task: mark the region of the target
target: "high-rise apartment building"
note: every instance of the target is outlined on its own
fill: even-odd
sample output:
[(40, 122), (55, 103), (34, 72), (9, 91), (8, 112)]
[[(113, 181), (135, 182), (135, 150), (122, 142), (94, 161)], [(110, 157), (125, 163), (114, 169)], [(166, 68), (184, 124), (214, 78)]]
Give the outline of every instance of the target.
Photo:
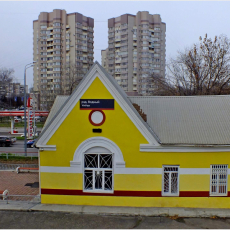
[(94, 19), (84, 16), (79, 13), (73, 13), (67, 14), (65, 10), (60, 10), (56, 9), (51, 12), (41, 12), (37, 20), (33, 21), (33, 57), (36, 62), (34, 66), (34, 91), (40, 93), (40, 109), (49, 109), (51, 106), (57, 94), (70, 94), (68, 86), (73, 83), (73, 79), (69, 77), (71, 70), (76, 75), (82, 77), (89, 69), (93, 65), (94, 51)]
[(108, 54), (108, 48), (104, 50), (101, 50), (101, 61), (102, 67), (106, 69), (107, 71), (108, 69), (108, 62), (107, 58)]
[[(137, 92), (142, 95), (149, 95), (154, 88), (149, 78), (154, 74), (158, 74), (164, 77), (165, 75), (165, 59), (166, 47), (165, 42), (166, 24), (162, 22), (159, 14), (150, 15), (146, 10), (142, 12), (139, 12), (135, 15), (125, 14), (115, 18), (108, 19), (108, 52), (102, 51), (106, 58), (103, 58), (102, 62), (102, 66), (106, 68), (109, 73), (113, 76), (125, 91), (130, 92)], [(106, 59), (106, 65), (103, 64)]]

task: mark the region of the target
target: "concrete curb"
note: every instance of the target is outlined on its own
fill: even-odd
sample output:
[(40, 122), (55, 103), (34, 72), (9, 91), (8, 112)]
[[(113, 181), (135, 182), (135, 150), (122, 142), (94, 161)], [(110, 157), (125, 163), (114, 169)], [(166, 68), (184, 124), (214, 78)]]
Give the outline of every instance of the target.
[(66, 205), (43, 204), (23, 202), (19, 202), (19, 201), (7, 203), (3, 201), (0, 201), (0, 211), (27, 211), (50, 212), (56, 212), (75, 213), (82, 214), (105, 215), (111, 215), (134, 216), (167, 216), (190, 217), (222, 217), (220, 218), (226, 217), (230, 217), (230, 209), (215, 209), (193, 208), (159, 208), (127, 207), (121, 207), (99, 206), (88, 206)]

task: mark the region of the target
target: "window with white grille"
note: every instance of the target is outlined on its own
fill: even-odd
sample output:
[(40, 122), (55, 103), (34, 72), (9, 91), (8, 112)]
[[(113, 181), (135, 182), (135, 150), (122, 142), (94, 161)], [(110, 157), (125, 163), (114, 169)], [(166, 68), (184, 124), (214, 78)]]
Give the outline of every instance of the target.
[(210, 185), (210, 195), (214, 196), (216, 195), (221, 196), (219, 195), (226, 196), (228, 191), (227, 190), (227, 185), (228, 169), (228, 165), (211, 165)]
[(178, 196), (179, 194), (179, 166), (163, 166), (163, 182), (162, 195), (165, 196)]
[(84, 154), (84, 191), (95, 192), (113, 192), (113, 154), (109, 154), (105, 153), (107, 154)]

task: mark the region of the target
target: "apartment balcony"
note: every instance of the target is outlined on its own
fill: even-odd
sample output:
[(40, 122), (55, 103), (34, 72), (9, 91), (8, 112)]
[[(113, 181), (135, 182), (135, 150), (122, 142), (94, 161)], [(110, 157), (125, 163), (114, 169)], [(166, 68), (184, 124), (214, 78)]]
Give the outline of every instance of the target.
[(49, 41), (53, 41), (53, 38), (48, 38), (46, 39), (43, 40)]
[(87, 28), (89, 32), (94, 32), (93, 28)]
[(115, 48), (118, 48), (119, 47), (120, 49), (121, 43), (117, 44), (115, 44)]
[(117, 39), (116, 37), (114, 41), (116, 42), (121, 41), (121, 37), (118, 37)]
[(128, 45), (128, 40), (126, 38), (124, 42), (124, 39), (121, 43), (121, 46), (125, 46)]
[[(127, 73), (128, 72), (128, 69), (127, 70), (123, 70), (121, 69), (121, 72), (120, 73)], [(121, 67), (122, 68), (122, 67)]]
[(66, 29), (69, 29), (71, 27), (68, 25), (66, 25)]
[(128, 56), (128, 52), (123, 51), (121, 55), (121, 57), (127, 57)]
[(128, 30), (124, 31), (122, 32), (121, 30), (120, 34), (123, 35), (128, 34)]
[(116, 76), (118, 73), (120, 76), (121, 72), (120, 71), (116, 71), (115, 69), (115, 72)]
[(85, 26), (82, 26), (82, 30), (88, 31), (87, 30), (89, 29)]
[(126, 37), (121, 37), (121, 41), (128, 41), (128, 36), (124, 36)]
[(121, 63), (121, 59), (117, 59), (119, 60), (115, 60), (115, 63)]
[(120, 65), (121, 68), (128, 68), (128, 64), (124, 65)]

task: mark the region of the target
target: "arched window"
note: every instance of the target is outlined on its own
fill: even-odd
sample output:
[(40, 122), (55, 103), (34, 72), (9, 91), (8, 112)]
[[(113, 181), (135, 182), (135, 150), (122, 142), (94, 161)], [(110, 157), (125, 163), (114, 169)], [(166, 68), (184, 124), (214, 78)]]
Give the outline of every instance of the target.
[(120, 170), (120, 168), (125, 168), (125, 163), (122, 152), (118, 146), (112, 141), (104, 137), (94, 137), (86, 140), (79, 145), (75, 152), (73, 157), (73, 161), (70, 162), (70, 166), (79, 168), (78, 172), (83, 174), (83, 192), (96, 192), (109, 193), (113, 192), (114, 188), (114, 173)]

